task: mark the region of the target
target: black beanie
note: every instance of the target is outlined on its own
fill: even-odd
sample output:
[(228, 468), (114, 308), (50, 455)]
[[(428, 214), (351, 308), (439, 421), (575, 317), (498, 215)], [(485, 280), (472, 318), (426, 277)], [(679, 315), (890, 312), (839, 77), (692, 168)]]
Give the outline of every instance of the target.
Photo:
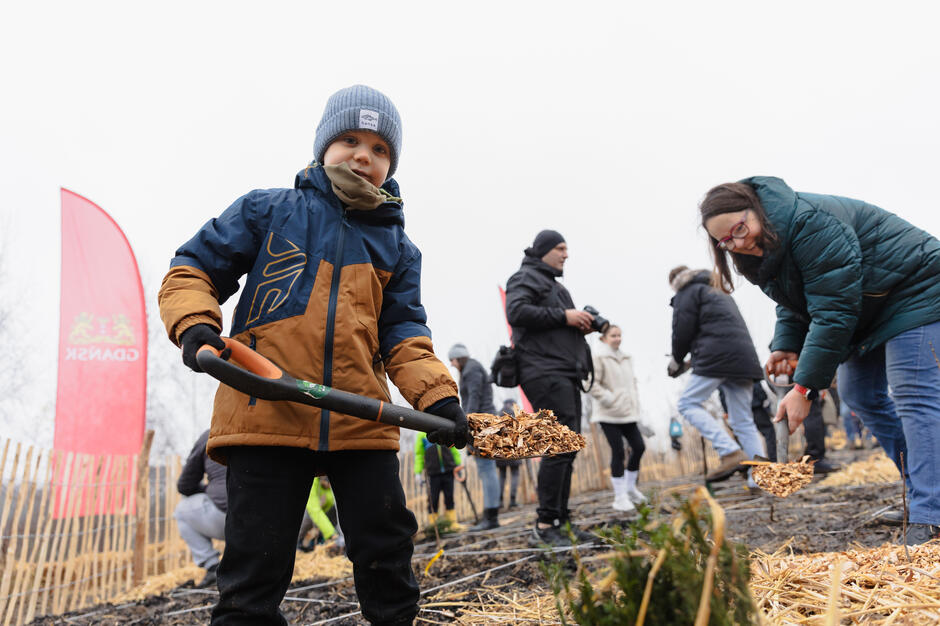
[(551, 250), (561, 243), (565, 242), (564, 238), (558, 231), (547, 229), (538, 233), (535, 238), (531, 247), (525, 249), (525, 255), (540, 259)]

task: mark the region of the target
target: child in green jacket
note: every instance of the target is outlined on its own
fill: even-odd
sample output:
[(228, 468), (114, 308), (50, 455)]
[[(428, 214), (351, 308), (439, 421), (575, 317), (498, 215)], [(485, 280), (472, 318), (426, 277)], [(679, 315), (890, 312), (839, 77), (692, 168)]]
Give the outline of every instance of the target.
[(419, 433), (415, 443), (415, 452), (414, 471), (417, 476), (424, 472), (427, 476), (429, 502), (428, 506), (430, 523), (434, 524), (438, 517), (440, 495), (443, 491), (447, 519), (454, 530), (463, 530), (457, 522), (455, 507), (454, 492), (455, 474), (463, 468), (460, 451), (453, 447), (445, 448), (429, 441), (424, 433)]

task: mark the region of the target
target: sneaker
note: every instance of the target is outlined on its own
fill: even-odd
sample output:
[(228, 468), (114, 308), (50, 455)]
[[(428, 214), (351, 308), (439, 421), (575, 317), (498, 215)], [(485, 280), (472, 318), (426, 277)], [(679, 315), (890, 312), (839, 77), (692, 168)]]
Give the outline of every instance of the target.
[(584, 531), (569, 522), (564, 522), (561, 531), (562, 534), (570, 539), (569, 532), (574, 536), (575, 543), (592, 543), (597, 541), (598, 537), (590, 532)]
[(838, 471), (842, 469), (841, 466), (832, 463), (826, 459), (823, 458), (816, 461), (813, 466), (813, 471), (815, 475), (819, 475), (826, 474)]
[(555, 547), (570, 546), (572, 541), (563, 533), (559, 527), (553, 526), (540, 529), (537, 523), (533, 528), (533, 534), (530, 539), (530, 543), (535, 546), (546, 546)]
[(903, 525), (904, 519), (904, 514), (902, 509), (890, 509), (880, 514), (876, 519), (877, 522), (888, 525), (900, 526)]
[(206, 573), (204, 577), (201, 582), (196, 585), (197, 588), (205, 588), (216, 585), (217, 579), (217, 572), (218, 564), (215, 564), (206, 569)]
[(740, 449), (732, 453), (727, 454), (721, 457), (721, 462), (719, 467), (706, 475), (706, 482), (718, 482), (726, 480), (739, 471), (747, 471), (747, 467), (740, 464), (747, 459), (745, 453)]
[(484, 531), (499, 528), (498, 520), (490, 517), (484, 517), (480, 522), (473, 526), (468, 530), (472, 531)]
[(940, 526), (927, 524), (911, 523), (907, 528), (906, 545), (911, 546), (921, 545), (930, 541), (940, 539)]

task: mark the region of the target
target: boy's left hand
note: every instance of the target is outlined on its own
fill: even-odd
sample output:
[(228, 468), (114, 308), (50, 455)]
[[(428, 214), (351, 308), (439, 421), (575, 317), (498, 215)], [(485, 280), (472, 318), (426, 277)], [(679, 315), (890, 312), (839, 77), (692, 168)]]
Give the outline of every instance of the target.
[(468, 425), (467, 418), (459, 403), (454, 400), (432, 410), (429, 407), (428, 412), (445, 418), (454, 422), (454, 426), (450, 428), (442, 428), (431, 432), (427, 434), (428, 441), (447, 447), (453, 446), (459, 449), (464, 448), (468, 441)]

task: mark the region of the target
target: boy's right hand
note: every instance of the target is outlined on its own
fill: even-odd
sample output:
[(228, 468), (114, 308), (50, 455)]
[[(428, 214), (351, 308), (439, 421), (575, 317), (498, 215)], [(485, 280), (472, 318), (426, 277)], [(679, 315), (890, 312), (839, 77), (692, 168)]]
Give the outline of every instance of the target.
[(219, 331), (209, 324), (198, 324), (186, 330), (180, 337), (180, 344), (182, 351), (182, 359), (185, 365), (196, 372), (203, 372), (196, 360), (196, 353), (202, 346), (207, 344), (222, 351), (222, 358), (227, 360), (229, 351), (221, 338)]
[(430, 442), (447, 447), (453, 446), (459, 449), (463, 448), (467, 445), (469, 435), (467, 418), (459, 403), (455, 401), (446, 403), (436, 408), (428, 408), (429, 413), (451, 420), (455, 425), (451, 428), (442, 428), (428, 433), (427, 438)]

